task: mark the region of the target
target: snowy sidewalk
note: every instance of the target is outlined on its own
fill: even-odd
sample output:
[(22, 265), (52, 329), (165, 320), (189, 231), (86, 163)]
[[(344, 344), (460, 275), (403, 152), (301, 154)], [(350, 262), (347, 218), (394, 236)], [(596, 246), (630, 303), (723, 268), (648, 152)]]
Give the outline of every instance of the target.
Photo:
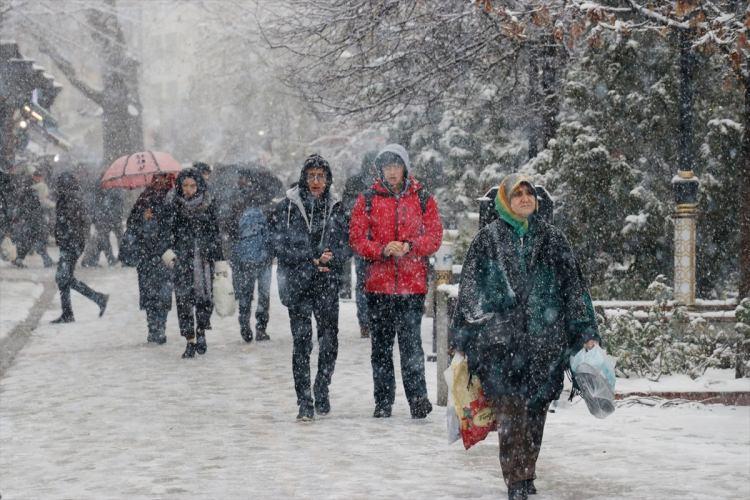
[[(0, 493), (3, 499), (197, 498), (303, 498), (370, 499), (503, 498), (506, 493), (499, 470), (496, 435), (466, 452), (460, 444), (446, 445), (444, 409), (439, 407), (424, 421), (411, 421), (400, 383), (392, 419), (372, 419), (373, 404), (368, 341), (359, 338), (353, 302), (341, 302), (339, 357), (331, 389), (332, 414), (308, 424), (297, 423), (291, 368), (291, 339), (286, 312), (272, 289), (270, 342), (246, 344), (240, 339), (236, 318), (213, 318), (206, 355), (193, 360), (180, 360), (184, 345), (178, 334), (174, 310), (168, 320), (167, 345), (146, 345), (145, 316), (139, 309), (134, 269), (84, 271), (81, 275), (93, 288), (112, 294), (106, 316), (98, 319), (96, 306), (74, 293), (73, 301), (77, 322), (69, 325), (48, 325), (59, 313), (58, 297), (0, 382)], [(750, 498), (750, 408), (685, 404), (673, 408), (621, 407), (603, 422), (589, 416), (582, 402), (550, 413), (538, 469), (538, 499)], [(434, 402), (436, 383), (435, 363), (427, 363), (428, 390)], [(431, 349), (430, 319), (424, 321), (425, 349)], [(21, 297), (3, 310), (26, 307)], [(0, 269), (3, 289), (9, 269)]]

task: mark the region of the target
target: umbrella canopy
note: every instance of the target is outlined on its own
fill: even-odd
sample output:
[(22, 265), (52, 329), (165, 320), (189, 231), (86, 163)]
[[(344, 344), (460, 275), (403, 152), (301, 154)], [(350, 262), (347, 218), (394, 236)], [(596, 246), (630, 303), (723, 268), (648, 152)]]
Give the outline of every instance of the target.
[(162, 152), (145, 151), (119, 157), (103, 174), (101, 180), (101, 187), (106, 189), (117, 188), (136, 189), (149, 185), (154, 175), (165, 173), (178, 173), (181, 169), (181, 164), (168, 153)]

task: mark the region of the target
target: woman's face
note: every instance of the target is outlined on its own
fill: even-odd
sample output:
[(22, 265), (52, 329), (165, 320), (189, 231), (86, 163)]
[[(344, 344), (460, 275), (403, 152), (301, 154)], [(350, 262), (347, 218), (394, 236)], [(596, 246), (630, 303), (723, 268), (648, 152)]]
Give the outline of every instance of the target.
[(188, 199), (192, 198), (197, 192), (197, 182), (192, 177), (187, 177), (182, 180), (182, 189), (184, 197)]
[(532, 214), (533, 214), (536, 208), (536, 199), (530, 187), (525, 184), (521, 184), (511, 193), (510, 200), (510, 207), (513, 212), (520, 217), (527, 218)]

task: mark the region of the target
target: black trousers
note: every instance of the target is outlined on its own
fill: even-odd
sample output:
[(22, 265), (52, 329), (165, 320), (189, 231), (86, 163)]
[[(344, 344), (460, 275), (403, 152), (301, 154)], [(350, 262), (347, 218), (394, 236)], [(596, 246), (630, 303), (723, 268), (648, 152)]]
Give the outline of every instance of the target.
[(76, 279), (74, 275), (74, 269), (80, 253), (72, 252), (61, 249), (55, 278), (60, 294), (63, 318), (74, 318), (72, 306), (70, 290), (74, 290), (91, 300), (100, 305), (104, 299), (104, 295), (91, 289), (88, 285)]
[(306, 294), (304, 299), (288, 309), (293, 340), (293, 353), (292, 358), (294, 382), (298, 406), (313, 405), (310, 383), (310, 356), (313, 348), (312, 331), (312, 315), (316, 321), (319, 352), (318, 357), (318, 367), (313, 389), (316, 400), (327, 401), (329, 393), (328, 389), (333, 375), (338, 352), (338, 321), (339, 311), (337, 286), (328, 286), (326, 278), (316, 278), (323, 286), (314, 287), (315, 293)]
[(394, 338), (398, 338), (401, 365), (402, 379), (407, 399), (411, 405), (416, 398), (427, 397), (425, 377), (424, 354), (421, 341), (421, 321), (424, 304), (424, 295), (402, 295), (368, 294), (368, 312), (370, 319), (370, 335), (372, 348), (371, 359), (373, 377), (375, 402), (377, 407), (392, 407), (395, 397), (395, 377), (393, 359)]
[(504, 481), (508, 485), (524, 480), (536, 478), (535, 467), (540, 451), (549, 403), (538, 409), (528, 408), (526, 399), (516, 396), (503, 396), (494, 404), (498, 428), (499, 442), (499, 455)]
[(180, 334), (188, 339), (194, 338), (196, 331), (201, 334), (205, 333), (206, 328), (210, 323), (210, 319), (213, 309), (213, 303), (211, 299), (197, 300), (190, 295), (176, 296), (176, 302)]

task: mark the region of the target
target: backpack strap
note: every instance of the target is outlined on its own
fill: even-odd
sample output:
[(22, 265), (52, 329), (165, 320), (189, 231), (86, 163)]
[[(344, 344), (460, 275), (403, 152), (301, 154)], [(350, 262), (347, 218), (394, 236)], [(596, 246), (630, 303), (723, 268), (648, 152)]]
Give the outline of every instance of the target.
[[(432, 194), (424, 188), (420, 187), (417, 192), (420, 204), (422, 214), (424, 214), (426, 211), (427, 204)], [(373, 197), (377, 194), (375, 192), (372, 188), (369, 188), (363, 192), (365, 203), (365, 212), (369, 217), (371, 210)]]

